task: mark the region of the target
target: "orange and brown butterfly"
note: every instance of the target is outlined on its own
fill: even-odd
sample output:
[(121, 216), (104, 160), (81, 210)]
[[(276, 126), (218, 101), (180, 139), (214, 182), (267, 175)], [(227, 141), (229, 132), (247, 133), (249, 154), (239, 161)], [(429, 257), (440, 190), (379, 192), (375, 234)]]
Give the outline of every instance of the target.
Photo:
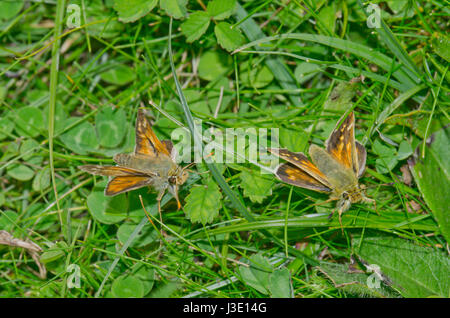
[(287, 161), (287, 163), (283, 163), (278, 166), (275, 171), (276, 176), (281, 180), (292, 185), (324, 193), (328, 193), (331, 197), (326, 202), (338, 200), (336, 207), (339, 214), (339, 221), (342, 227), (341, 217), (342, 213), (348, 210), (352, 203), (363, 202), (376, 202), (366, 197), (364, 193), (365, 186), (359, 184), (358, 180), (363, 174), (365, 170), (366, 160), (366, 149), (362, 144), (355, 140), (355, 119), (352, 111), (347, 117), (343, 116), (338, 123), (325, 143), (325, 149), (312, 144), (309, 149), (309, 153), (311, 161), (302, 153), (295, 153), (285, 149), (281, 149), (271, 148), (267, 150), (272, 153)]
[(187, 179), (189, 175), (185, 168), (178, 166), (175, 161), (176, 155), (176, 151), (171, 141), (169, 140), (160, 141), (152, 130), (151, 126), (142, 109), (139, 109), (136, 121), (136, 142), (134, 153), (130, 154), (116, 154), (113, 159), (118, 164), (114, 166), (88, 165), (80, 166), (79, 168), (94, 175), (99, 175), (112, 177), (108, 183), (104, 192), (106, 196), (112, 196), (143, 187), (148, 186), (158, 191), (157, 201), (159, 213), (161, 210), (160, 203), (167, 189), (173, 195), (177, 202), (179, 209), (181, 206), (178, 196), (178, 189)]

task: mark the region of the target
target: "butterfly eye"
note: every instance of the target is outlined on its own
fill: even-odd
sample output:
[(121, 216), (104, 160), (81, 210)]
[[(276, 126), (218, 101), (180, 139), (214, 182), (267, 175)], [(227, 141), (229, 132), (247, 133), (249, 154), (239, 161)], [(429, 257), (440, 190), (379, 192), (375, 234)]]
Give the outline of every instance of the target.
[(344, 200), (348, 200), (349, 198), (349, 196), (347, 192), (344, 192), (342, 193), (342, 197)]
[(171, 176), (168, 178), (169, 182), (169, 183), (174, 184), (178, 183), (177, 182), (177, 180), (176, 176)]

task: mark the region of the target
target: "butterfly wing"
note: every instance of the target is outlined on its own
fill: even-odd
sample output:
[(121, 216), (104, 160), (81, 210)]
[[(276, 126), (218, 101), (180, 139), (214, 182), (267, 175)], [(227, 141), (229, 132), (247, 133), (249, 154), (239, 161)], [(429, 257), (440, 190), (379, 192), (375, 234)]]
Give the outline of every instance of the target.
[(149, 173), (140, 171), (135, 169), (118, 166), (110, 166), (90, 165), (83, 165), (85, 166), (81, 166), (78, 168), (94, 175), (111, 176), (144, 176), (148, 177), (151, 176)]
[(150, 124), (145, 115), (143, 110), (139, 108), (136, 123), (136, 139), (135, 154), (148, 155), (146, 156), (157, 157), (161, 153), (170, 156), (170, 153), (166, 147), (157, 137), (153, 131)]
[(147, 186), (151, 184), (151, 178), (143, 176), (119, 176), (110, 180), (107, 185), (105, 189), (105, 195), (110, 196), (114, 196), (121, 193)]
[(268, 151), (274, 154), (287, 161), (298, 168), (305, 173), (314, 179), (327, 188), (332, 188), (326, 176), (310, 161), (308, 159), (303, 153), (295, 153), (285, 149), (269, 148)]
[(356, 176), (360, 170), (358, 161), (357, 152), (355, 141), (354, 124), (354, 115), (352, 111), (345, 119), (340, 119), (337, 125), (326, 142), (326, 149), (329, 154), (337, 161), (347, 168), (352, 169)]
[(366, 165), (366, 161), (367, 153), (365, 148), (360, 142), (356, 141), (355, 142), (357, 155), (359, 171), (358, 169), (358, 178), (359, 178), (364, 174)]
[(276, 172), (277, 177), (281, 180), (289, 184), (299, 187), (321, 192), (331, 192), (332, 190), (296, 166), (290, 163), (283, 163), (277, 167)]

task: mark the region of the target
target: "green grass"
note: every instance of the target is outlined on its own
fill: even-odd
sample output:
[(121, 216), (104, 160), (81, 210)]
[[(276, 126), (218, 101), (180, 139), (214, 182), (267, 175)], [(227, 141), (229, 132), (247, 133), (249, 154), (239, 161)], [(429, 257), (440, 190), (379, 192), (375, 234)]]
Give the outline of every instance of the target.
[[(448, 8), (445, 1), (378, 1), (382, 15), (379, 29), (367, 28), (366, 3), (356, 0), (334, 1), (221, 1), (189, 1), (187, 8), (172, 1), (150, 1), (129, 8), (118, 0), (104, 1), (94, 0), (54, 1), (45, 4), (28, 1), (0, 2), (0, 232), (0, 260), (0, 297), (337, 297), (449, 297), (448, 256), (449, 225), (448, 211), (448, 92)], [(142, 189), (110, 199), (102, 195), (106, 179), (89, 175), (76, 168), (84, 164), (112, 164), (113, 154), (134, 150), (134, 121), (139, 107), (145, 107), (160, 139), (168, 139), (180, 124), (193, 133), (193, 140), (200, 142), (195, 120), (202, 120), (202, 129), (251, 128), (279, 128), (280, 146), (307, 153), (310, 143), (322, 145), (340, 117), (352, 108), (356, 118), (356, 137), (367, 147), (367, 170), (359, 182), (368, 186), (367, 193), (377, 204), (355, 204), (343, 216), (342, 230), (337, 217), (327, 219), (335, 204), (316, 205), (328, 196), (283, 184), (271, 174), (261, 174), (261, 162), (225, 163), (204, 162), (193, 167), (190, 178), (179, 190), (184, 209), (178, 211), (171, 195), (163, 197), (163, 225), (159, 221), (155, 193)], [(27, 246), (33, 241), (42, 250), (32, 251), (1, 240), (7, 232)], [(378, 289), (367, 283), (376, 276), (377, 266), (385, 278)], [(81, 25), (69, 28), (67, 21), (79, 12)], [(152, 223), (146, 217), (143, 206), (150, 215)]]

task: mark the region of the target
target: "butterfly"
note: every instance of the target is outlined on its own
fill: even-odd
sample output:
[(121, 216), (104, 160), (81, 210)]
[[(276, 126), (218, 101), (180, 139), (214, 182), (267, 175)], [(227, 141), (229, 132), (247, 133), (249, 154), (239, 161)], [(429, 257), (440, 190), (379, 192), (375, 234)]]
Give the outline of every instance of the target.
[(358, 183), (358, 179), (364, 174), (365, 170), (367, 153), (365, 147), (355, 139), (355, 119), (352, 111), (346, 118), (341, 118), (325, 143), (325, 149), (312, 144), (309, 149), (309, 153), (311, 161), (302, 153), (295, 153), (285, 149), (269, 148), (268, 151), (288, 162), (280, 164), (275, 170), (275, 175), (281, 180), (287, 183), (295, 186), (329, 194), (330, 198), (326, 202), (337, 200), (336, 208), (339, 214), (339, 221), (342, 227), (341, 215), (350, 208), (352, 203), (363, 202), (370, 202), (374, 203), (375, 201), (366, 197), (364, 193), (365, 186)]
[(181, 206), (178, 196), (178, 188), (187, 180), (189, 173), (185, 170), (188, 166), (182, 168), (176, 164), (175, 160), (177, 153), (170, 140), (166, 140), (160, 141), (152, 130), (151, 126), (142, 109), (139, 108), (136, 121), (136, 141), (134, 153), (130, 154), (116, 154), (112, 159), (118, 164), (114, 166), (86, 165), (78, 167), (82, 170), (92, 174), (113, 177), (109, 181), (104, 192), (106, 196), (114, 196), (126, 192), (147, 186), (151, 187), (158, 191), (157, 202), (159, 212), (161, 212), (161, 207), (160, 203), (167, 189), (171, 193), (176, 200), (179, 209)]

